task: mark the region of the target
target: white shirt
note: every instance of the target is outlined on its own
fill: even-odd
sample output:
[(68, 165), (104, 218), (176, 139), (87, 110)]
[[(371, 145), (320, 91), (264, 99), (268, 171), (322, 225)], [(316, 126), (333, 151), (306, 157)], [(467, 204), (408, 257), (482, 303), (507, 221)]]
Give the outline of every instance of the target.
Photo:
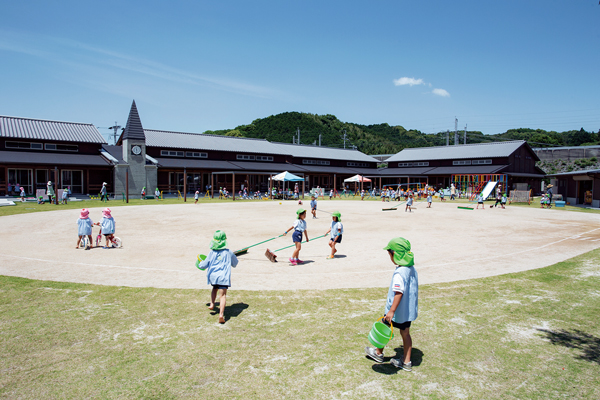
[(306, 230), (307, 226), (306, 221), (301, 219), (296, 219), (294, 222), (293, 226), (294, 230), (296, 230), (300, 232), (304, 232)]

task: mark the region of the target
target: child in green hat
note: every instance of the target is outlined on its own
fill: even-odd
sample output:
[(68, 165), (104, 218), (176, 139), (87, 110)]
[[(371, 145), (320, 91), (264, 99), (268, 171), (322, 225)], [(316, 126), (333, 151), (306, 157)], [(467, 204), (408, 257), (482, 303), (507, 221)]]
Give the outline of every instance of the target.
[(337, 211), (332, 213), (332, 220), (331, 225), (329, 229), (324, 235), (331, 233), (329, 243), (331, 250), (331, 254), (326, 259), (333, 259), (335, 254), (337, 251), (336, 247), (336, 243), (341, 243), (342, 239), (343, 230), (343, 226), (341, 222), (341, 213)]
[(294, 222), (292, 227), (285, 231), (283, 235), (285, 236), (289, 231), (294, 230), (292, 237), (295, 245), (295, 249), (292, 256), (289, 260), (292, 265), (296, 265), (301, 263), (304, 261), (299, 260), (299, 251), (301, 250), (302, 234), (303, 232), (306, 238), (306, 242), (310, 241), (309, 240), (306, 228), (307, 228), (307, 224), (305, 220), (306, 216), (306, 209), (298, 209), (296, 212), (297, 218)]
[(199, 268), (203, 270), (207, 269), (207, 280), (208, 284), (213, 286), (211, 294), (211, 300), (208, 309), (213, 310), (215, 306), (215, 302), (218, 290), (221, 290), (219, 309), (219, 323), (225, 324), (224, 314), (226, 303), (226, 296), (228, 288), (231, 286), (231, 268), (237, 266), (238, 262), (237, 258), (233, 252), (227, 248), (226, 233), (218, 229), (214, 234), (210, 246), (211, 250), (206, 259), (199, 264)]
[[(388, 251), (391, 260), (396, 266), (389, 289), (383, 320), (386, 325), (392, 325), (400, 330), (403, 342), (403, 358), (391, 358), (391, 364), (406, 371), (412, 371), (411, 355), (412, 347), (412, 340), (409, 330), (411, 323), (418, 317), (418, 275), (414, 265), (414, 256), (411, 250), (410, 242), (403, 238), (399, 237), (391, 240), (384, 249)], [(366, 356), (379, 363), (384, 362), (383, 348), (366, 347)]]

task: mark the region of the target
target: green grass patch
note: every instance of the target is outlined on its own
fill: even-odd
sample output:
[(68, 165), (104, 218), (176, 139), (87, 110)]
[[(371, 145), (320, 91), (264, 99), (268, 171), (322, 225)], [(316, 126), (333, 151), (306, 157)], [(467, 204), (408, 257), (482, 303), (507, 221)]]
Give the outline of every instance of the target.
[(1, 361), (0, 398), (216, 398), (265, 399), (471, 398), (478, 399), (600, 398), (600, 249), (546, 268), (482, 279), (422, 286), (420, 293), (420, 316), (411, 328), (413, 343), (413, 373), (398, 371), (388, 363), (390, 357), (402, 352), (399, 334), (386, 349), (386, 364), (376, 364), (363, 356), (371, 324), (382, 314), (388, 288), (314, 291), (286, 291), (268, 292), (229, 290), (226, 325), (218, 325), (217, 316), (207, 310), (209, 290), (178, 290), (100, 286), (0, 277), (0, 357)]

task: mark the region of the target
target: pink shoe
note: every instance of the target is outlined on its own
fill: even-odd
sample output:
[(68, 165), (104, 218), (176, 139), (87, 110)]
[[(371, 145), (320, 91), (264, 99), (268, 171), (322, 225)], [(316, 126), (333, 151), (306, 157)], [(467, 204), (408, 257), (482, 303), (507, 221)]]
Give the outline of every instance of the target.
[(291, 258), (289, 258), (289, 262), (293, 265), (297, 265), (297, 264), (296, 260), (295, 260)]
[(297, 264), (299, 264), (303, 263), (303, 261), (298, 259), (297, 261), (296, 259)]

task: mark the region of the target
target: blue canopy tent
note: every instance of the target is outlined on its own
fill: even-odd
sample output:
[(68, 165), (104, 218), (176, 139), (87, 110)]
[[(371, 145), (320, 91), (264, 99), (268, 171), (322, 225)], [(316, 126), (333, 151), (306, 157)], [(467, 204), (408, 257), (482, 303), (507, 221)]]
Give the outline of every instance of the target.
[[(285, 182), (301, 182), (299, 181), (304, 182), (304, 178), (300, 177), (288, 172), (289, 171), (285, 171), (281, 173), (273, 176), (272, 175), (271, 182), (271, 186), (273, 181), (275, 181), (284, 182), (284, 193), (285, 191)], [(302, 195), (304, 195), (304, 187), (302, 190)], [(272, 196), (272, 185), (271, 188), (271, 193), (270, 193)]]

